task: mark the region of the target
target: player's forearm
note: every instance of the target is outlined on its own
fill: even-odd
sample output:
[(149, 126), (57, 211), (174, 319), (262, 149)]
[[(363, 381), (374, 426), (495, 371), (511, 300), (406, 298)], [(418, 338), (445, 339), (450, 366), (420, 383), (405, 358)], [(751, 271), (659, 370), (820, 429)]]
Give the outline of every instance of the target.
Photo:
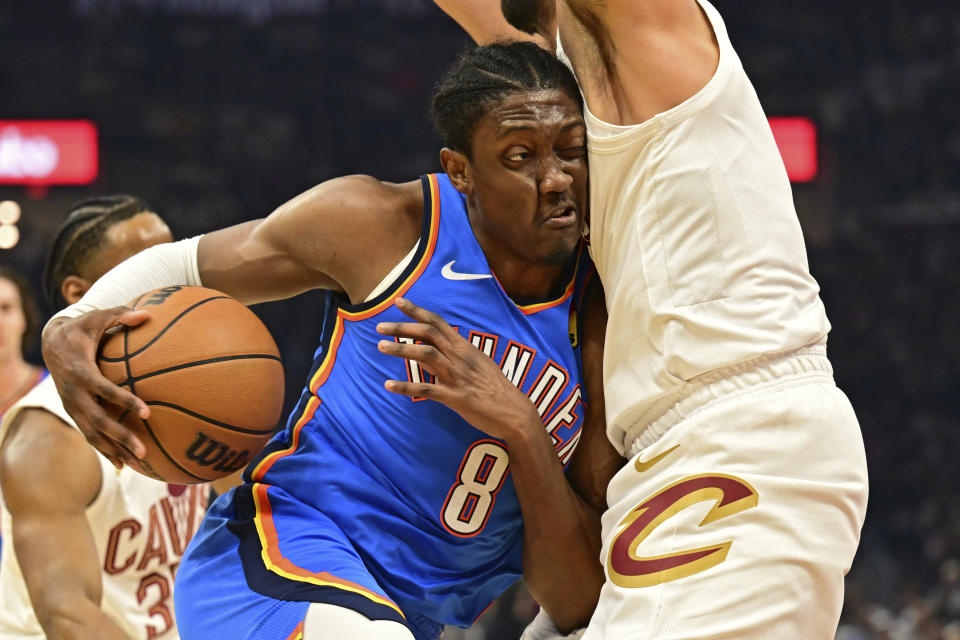
[(95, 282), (79, 302), (66, 308), (54, 316), (47, 326), (62, 317), (76, 317), (85, 312), (124, 305), (138, 296), (161, 287), (184, 285), (201, 285), (200, 277), (197, 267), (197, 248), (200, 238), (192, 238), (178, 242), (153, 246), (132, 257), (116, 266)]
[(586, 625), (595, 607), (604, 578), (602, 567), (598, 560), (600, 548), (600, 517), (570, 487), (549, 437), (540, 424), (539, 429), (529, 428), (507, 442), (510, 455), (511, 472), (523, 515), (524, 527), (524, 576), (531, 593), (556, 622), (559, 629), (569, 631)]

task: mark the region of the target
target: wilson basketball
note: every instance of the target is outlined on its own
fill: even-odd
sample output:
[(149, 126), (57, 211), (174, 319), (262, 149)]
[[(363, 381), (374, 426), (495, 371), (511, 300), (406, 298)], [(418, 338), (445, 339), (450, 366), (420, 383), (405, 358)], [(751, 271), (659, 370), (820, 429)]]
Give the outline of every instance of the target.
[(213, 480), (242, 469), (270, 438), (281, 416), (284, 385), (283, 369), (276, 344), (267, 329), (249, 308), (223, 293), (206, 288), (174, 286), (152, 291), (131, 302), (130, 307), (150, 311), (150, 318), (136, 327), (124, 328), (104, 338), (97, 359), (101, 371), (112, 382), (133, 392), (150, 407), (150, 417), (146, 420), (111, 405), (107, 407), (111, 414), (133, 431), (148, 449), (140, 472), (169, 483), (188, 484)]

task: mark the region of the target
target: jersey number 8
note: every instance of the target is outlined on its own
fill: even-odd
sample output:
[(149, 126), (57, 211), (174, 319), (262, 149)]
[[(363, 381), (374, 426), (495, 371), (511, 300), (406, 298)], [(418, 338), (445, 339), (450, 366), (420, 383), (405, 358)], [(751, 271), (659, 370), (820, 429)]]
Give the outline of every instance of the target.
[(500, 443), (490, 440), (482, 440), (473, 444), (465, 455), (458, 474), (458, 482), (452, 486), (445, 501), (442, 513), (442, 521), (446, 529), (454, 535), (462, 537), (474, 536), (483, 529), (495, 501), (496, 494), (501, 487), (509, 466), (509, 458), (506, 450)]

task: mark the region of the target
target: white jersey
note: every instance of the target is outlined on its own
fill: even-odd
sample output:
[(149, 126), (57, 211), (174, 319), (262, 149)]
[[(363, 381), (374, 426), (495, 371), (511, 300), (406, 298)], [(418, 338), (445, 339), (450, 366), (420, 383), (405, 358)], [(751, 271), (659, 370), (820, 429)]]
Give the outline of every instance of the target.
[[(172, 594), (175, 570), (188, 543), (197, 529), (206, 509), (209, 489), (207, 485), (170, 485), (148, 478), (126, 467), (118, 472), (106, 458), (97, 454), (101, 462), (102, 482), (100, 491), (86, 512), (94, 538), (103, 573), (101, 608), (132, 638), (174, 640), (178, 637), (174, 615)], [(45, 637), (34, 612), (14, 550), (10, 513), (4, 508), (0, 514), (2, 526), (2, 555), (0, 559), (0, 640), (27, 639), (41, 640)], [(75, 424), (64, 409), (52, 379), (47, 378), (9, 410), (0, 424), (0, 443), (14, 418), (22, 409), (35, 407), (47, 410), (75, 429)]]
[(699, 0), (712, 24), (720, 50), (718, 69), (705, 87), (687, 101), (636, 126), (616, 126), (600, 120), (586, 109), (591, 188), (590, 250), (606, 292), (609, 319), (605, 346), (604, 377), (609, 437), (622, 454), (643, 428), (684, 396), (687, 383), (716, 370), (823, 341), (830, 327), (811, 274), (785, 168), (759, 100), (730, 42), (720, 15), (707, 1)]

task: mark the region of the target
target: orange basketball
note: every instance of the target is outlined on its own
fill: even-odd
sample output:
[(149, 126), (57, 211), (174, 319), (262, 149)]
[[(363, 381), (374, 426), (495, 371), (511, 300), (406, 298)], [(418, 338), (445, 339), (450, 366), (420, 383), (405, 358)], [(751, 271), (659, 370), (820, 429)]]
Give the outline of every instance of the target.
[(241, 469), (267, 444), (281, 416), (284, 385), (283, 369), (277, 346), (267, 329), (249, 308), (221, 292), (201, 287), (172, 286), (152, 291), (131, 302), (131, 307), (150, 311), (150, 318), (136, 327), (124, 328), (104, 338), (97, 358), (100, 369), (109, 380), (133, 392), (151, 408), (148, 420), (108, 405), (110, 413), (134, 432), (148, 449), (141, 471), (150, 476), (170, 483), (187, 484), (214, 480)]

